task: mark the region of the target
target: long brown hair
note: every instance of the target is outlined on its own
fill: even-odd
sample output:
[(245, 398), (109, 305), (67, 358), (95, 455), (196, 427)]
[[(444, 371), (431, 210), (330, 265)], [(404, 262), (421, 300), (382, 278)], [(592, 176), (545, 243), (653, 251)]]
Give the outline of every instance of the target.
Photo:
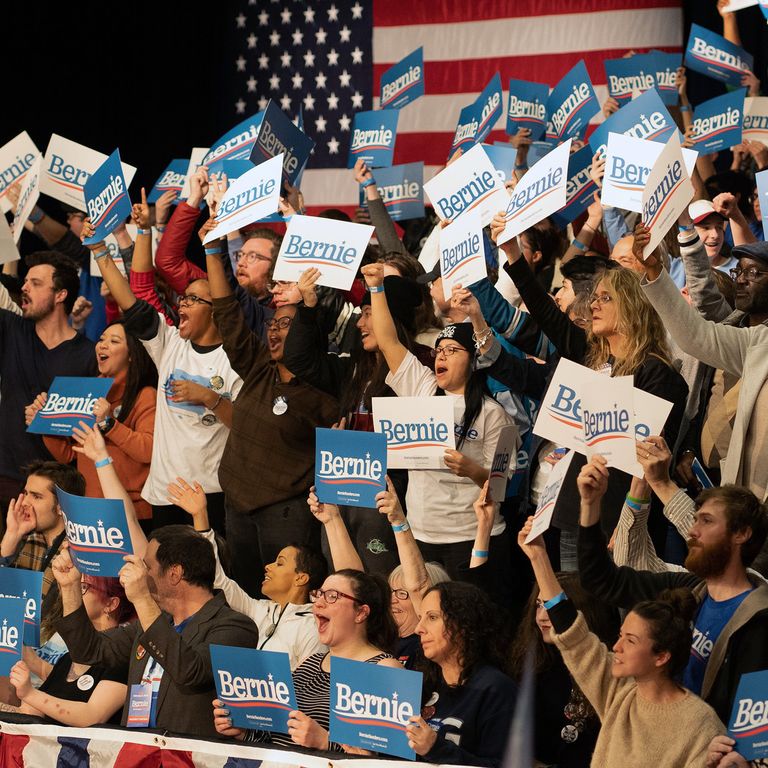
[[(632, 270), (621, 268), (604, 272), (600, 281), (615, 303), (618, 318), (616, 331), (625, 337), (625, 355), (620, 359), (614, 359), (612, 366), (612, 376), (633, 375), (652, 354), (670, 366), (671, 357), (667, 342), (666, 331), (660, 318), (640, 287), (640, 276)], [(595, 335), (590, 328), (588, 332), (588, 351), (585, 365), (593, 369), (598, 369), (607, 363), (612, 356), (608, 340), (604, 337)]]

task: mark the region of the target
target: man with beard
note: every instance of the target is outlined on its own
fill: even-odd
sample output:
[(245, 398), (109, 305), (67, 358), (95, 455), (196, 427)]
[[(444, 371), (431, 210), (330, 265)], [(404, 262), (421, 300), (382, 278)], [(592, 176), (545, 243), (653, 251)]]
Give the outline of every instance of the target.
[[(641, 600), (655, 599), (663, 590), (684, 587), (690, 588), (699, 604), (695, 617), (691, 655), (683, 677), (683, 684), (710, 704), (723, 722), (728, 722), (741, 674), (768, 668), (768, 585), (759, 576), (746, 571), (764, 545), (768, 531), (768, 510), (749, 490), (732, 485), (709, 489), (700, 494), (688, 536), (687, 571), (652, 572), (635, 570), (627, 566), (618, 567), (611, 561), (600, 525), (600, 502), (607, 486), (608, 470), (605, 458), (596, 455), (582, 470), (581, 477), (597, 492), (588, 501), (582, 496), (578, 545), (579, 571), (583, 586), (595, 596), (613, 605), (628, 609)], [(661, 438), (652, 437), (639, 444), (638, 453), (644, 457), (667, 449)], [(677, 489), (673, 501), (684, 505), (682, 490)], [(687, 503), (693, 508), (694, 502), (687, 498)]]
[(21, 490), (24, 476), (20, 468), (35, 461), (50, 458), (40, 436), (27, 433), (23, 408), (41, 392), (48, 391), (55, 376), (96, 376), (98, 372), (92, 343), (69, 325), (68, 318), (79, 293), (79, 280), (75, 264), (65, 256), (53, 251), (43, 251), (26, 256), (28, 271), (22, 287), (22, 316), (5, 309), (0, 310), (0, 509), (6, 510), (10, 502)]

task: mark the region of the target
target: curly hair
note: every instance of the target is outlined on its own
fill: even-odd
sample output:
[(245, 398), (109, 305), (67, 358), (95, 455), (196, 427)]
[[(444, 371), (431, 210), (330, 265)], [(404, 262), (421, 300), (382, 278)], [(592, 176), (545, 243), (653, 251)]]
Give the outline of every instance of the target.
[[(639, 275), (631, 270), (623, 268), (606, 271), (602, 276), (601, 284), (615, 303), (618, 317), (616, 331), (624, 336), (626, 341), (625, 355), (620, 359), (615, 359), (612, 368), (612, 376), (633, 375), (652, 354), (670, 366), (671, 355), (668, 348), (666, 331), (659, 316), (641, 289)], [(596, 370), (607, 363), (612, 354), (607, 338), (595, 335), (590, 328), (588, 335), (589, 351), (584, 365)]]
[[(456, 650), (461, 671), (458, 686), (464, 685), (480, 666), (490, 665), (506, 671), (507, 667), (504, 645), (504, 634), (501, 630), (500, 612), (485, 592), (474, 585), (465, 582), (448, 581), (437, 584), (425, 591), (424, 596), (436, 591), (440, 598), (440, 606), (448, 640)], [(424, 675), (424, 690), (434, 690), (443, 680), (440, 667), (429, 659), (424, 659), (418, 663)]]

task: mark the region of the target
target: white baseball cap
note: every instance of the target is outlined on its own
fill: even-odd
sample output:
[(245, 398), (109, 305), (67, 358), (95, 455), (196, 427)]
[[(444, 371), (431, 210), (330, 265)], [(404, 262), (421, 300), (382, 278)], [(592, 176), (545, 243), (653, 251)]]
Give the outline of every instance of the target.
[(727, 218), (715, 210), (712, 201), (701, 199), (703, 200), (697, 200), (691, 203), (688, 208), (688, 212), (692, 220), (693, 224), (697, 224), (712, 215), (719, 216), (722, 220), (727, 220)]

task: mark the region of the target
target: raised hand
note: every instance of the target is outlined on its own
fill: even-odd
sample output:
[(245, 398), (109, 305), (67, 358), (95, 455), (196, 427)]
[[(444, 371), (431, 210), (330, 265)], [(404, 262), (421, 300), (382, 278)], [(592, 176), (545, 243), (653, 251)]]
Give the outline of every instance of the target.
[(47, 400), (47, 392), (42, 392), (36, 396), (33, 402), (25, 407), (25, 422), (26, 426), (29, 426), (37, 412), (43, 408)]
[(605, 171), (606, 159), (604, 154), (598, 152), (594, 154), (590, 168), (590, 177), (599, 188), (602, 188), (602, 182)]
[(22, 538), (35, 530), (37, 522), (36, 515), (32, 506), (25, 504), (25, 494), (21, 493), (16, 499), (11, 498), (8, 509), (6, 521), (6, 536), (11, 537), (17, 542)]
[(209, 183), (208, 170), (206, 166), (200, 166), (190, 177), (190, 193), (187, 203), (192, 207), (198, 207), (200, 203), (207, 196), (209, 189)]
[(478, 527), (489, 529), (492, 527), (495, 520), (496, 510), (494, 501), (490, 498), (489, 491), (489, 481), (486, 480), (478, 497), (473, 504), (473, 508), (478, 522)]
[(583, 466), (577, 478), (577, 485), (582, 502), (588, 504), (597, 504), (606, 493), (609, 473), (606, 459), (602, 456), (596, 454), (587, 464)]
[(93, 303), (83, 296), (78, 296), (73, 306), (70, 316), (73, 328), (80, 330), (83, 326), (93, 310)]
[[(95, 229), (89, 217), (86, 217), (83, 222), (80, 238), (82, 242), (93, 236), (95, 232)], [(104, 240), (96, 243), (85, 245), (91, 252), (97, 252), (107, 249)]]
[(405, 515), (394, 487), (389, 477), (390, 476), (386, 476), (387, 491), (379, 491), (375, 498), (378, 511), (382, 514), (386, 515), (390, 524), (395, 525), (399, 525), (405, 522)]
[(189, 513), (194, 520), (207, 511), (207, 500), (205, 492), (200, 484), (196, 480), (192, 485), (181, 477), (177, 477), (175, 483), (172, 483), (167, 486), (168, 497), (170, 503), (179, 507)]
[(77, 585), (79, 587), (81, 580), (81, 575), (71, 558), (68, 548), (68, 543), (64, 542), (61, 547), (58, 554), (52, 559), (51, 566), (52, 572), (60, 588), (71, 587)]
[(529, 516), (518, 534), (517, 541), (520, 548), (528, 558), (532, 560), (539, 555), (546, 553), (546, 549), (542, 535), (538, 536), (528, 543), (525, 542), (532, 530), (534, 516)]
[(455, 309), (459, 309), (464, 312), (471, 318), (482, 319), (482, 311), (478, 301), (469, 289), (464, 288), (461, 284), (455, 284), (452, 288), (451, 303), (451, 307)]
[(211, 174), (209, 180), (209, 189), (206, 200), (209, 207), (212, 211), (216, 211), (229, 186), (227, 174), (221, 173), (219, 174)]
[(602, 111), (606, 119), (619, 110), (620, 106), (617, 100), (613, 97), (609, 96), (603, 104), (602, 107)]
[(307, 502), (311, 512), (318, 521), (324, 525), (326, 525), (339, 516), (339, 510), (338, 506), (333, 504), (320, 502), (316, 492), (315, 486), (311, 486), (310, 493)]
[(11, 685), (15, 688), (18, 698), (22, 700), (26, 698), (33, 689), (31, 682), (29, 669), (24, 661), (19, 661), (11, 668), (9, 678)]
[(298, 281), (297, 286), (302, 298), (304, 305), (308, 307), (314, 307), (317, 303), (316, 283), (321, 276), (321, 272), (316, 268), (312, 267), (303, 271), (300, 276)]
[(366, 284), (369, 288), (383, 286), (384, 278), (384, 265), (380, 263), (367, 264), (361, 268), (361, 272), (365, 280)]
[(168, 221), (170, 217), (169, 212), (174, 202), (178, 196), (177, 190), (168, 190), (161, 194), (155, 203), (155, 224), (159, 227), (164, 226)]
[(74, 427), (72, 431), (72, 436), (77, 443), (73, 448), (75, 452), (83, 454), (89, 459), (95, 462), (108, 458), (108, 454), (103, 436), (98, 428), (94, 426), (92, 427), (85, 422), (79, 421), (79, 427)]
[(149, 229), (151, 226), (151, 215), (149, 206), (147, 202), (147, 197), (145, 188), (141, 187), (141, 202), (133, 204), (131, 214), (133, 223), (140, 229)]
[(353, 170), (353, 175), (356, 182), (360, 184), (369, 179), (373, 178), (371, 170), (361, 158), (358, 158), (355, 163)]

